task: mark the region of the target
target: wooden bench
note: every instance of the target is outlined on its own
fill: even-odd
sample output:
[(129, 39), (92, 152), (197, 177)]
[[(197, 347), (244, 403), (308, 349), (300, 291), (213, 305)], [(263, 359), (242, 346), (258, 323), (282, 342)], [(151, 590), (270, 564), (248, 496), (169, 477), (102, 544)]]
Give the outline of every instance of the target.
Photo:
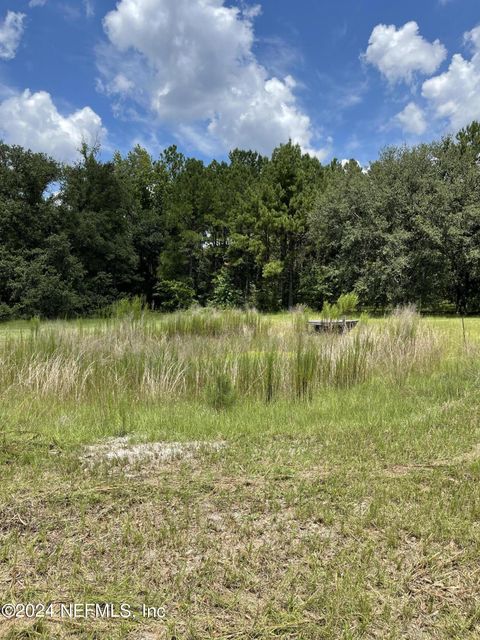
[(358, 320), (349, 320), (343, 319), (341, 320), (316, 320), (308, 321), (308, 325), (314, 328), (314, 332), (319, 332), (341, 333), (345, 333), (355, 328), (358, 323)]

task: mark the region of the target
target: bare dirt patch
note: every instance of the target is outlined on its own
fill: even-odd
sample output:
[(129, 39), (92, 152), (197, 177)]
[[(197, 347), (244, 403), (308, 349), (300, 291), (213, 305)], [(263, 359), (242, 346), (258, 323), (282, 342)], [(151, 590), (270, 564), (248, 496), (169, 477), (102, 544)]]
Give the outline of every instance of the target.
[(226, 443), (221, 441), (207, 442), (196, 441), (186, 442), (156, 442), (132, 444), (127, 436), (109, 439), (98, 444), (87, 446), (80, 459), (90, 464), (106, 461), (122, 461), (129, 464), (145, 461), (166, 461), (191, 458), (203, 452), (218, 451), (225, 447)]

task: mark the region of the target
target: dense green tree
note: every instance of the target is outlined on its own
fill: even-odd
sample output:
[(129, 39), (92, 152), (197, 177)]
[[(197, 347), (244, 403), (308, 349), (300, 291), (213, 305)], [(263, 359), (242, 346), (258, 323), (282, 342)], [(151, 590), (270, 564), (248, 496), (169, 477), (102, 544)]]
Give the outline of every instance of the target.
[(115, 174), (122, 189), (125, 208), (133, 246), (138, 260), (138, 277), (134, 287), (134, 292), (138, 295), (144, 296), (149, 305), (153, 303), (160, 259), (166, 243), (166, 209), (168, 198), (169, 177), (166, 164), (162, 162), (155, 162), (148, 152), (138, 145), (124, 158), (117, 152), (114, 157)]
[(261, 308), (291, 307), (298, 301), (296, 296), (307, 251), (305, 246), (308, 214), (313, 207), (317, 196), (323, 187), (323, 170), (318, 160), (302, 153), (299, 146), (289, 143), (276, 148), (270, 161), (262, 160), (256, 181), (251, 182), (237, 205), (232, 226), (232, 241), (229, 253), (234, 267), (241, 269), (246, 279), (243, 289), (247, 295), (253, 284), (257, 292), (256, 299)]
[[(457, 311), (462, 313), (479, 309), (480, 295), (480, 173), (478, 164), (477, 151), (465, 153), (465, 147), (453, 143), (448, 137), (436, 149), (436, 165), (438, 170), (437, 191), (437, 206), (439, 213), (439, 230), (441, 254), (444, 259), (442, 263), (447, 287), (447, 297), (455, 304)], [(479, 129), (475, 128), (477, 134)]]
[(82, 150), (83, 160), (76, 165), (65, 169), (63, 180), (61, 200), (61, 210), (73, 253), (80, 261), (85, 271), (86, 289), (90, 298), (89, 306), (93, 309), (112, 301), (120, 296), (134, 293), (139, 280), (138, 269), (138, 259), (133, 242), (133, 231), (128, 209), (129, 199), (112, 162), (103, 163), (98, 158), (96, 149), (90, 149), (84, 146)]
[(471, 296), (476, 270), (475, 248), (479, 246), (475, 226), (476, 214), (474, 202), (478, 202), (478, 170), (474, 162), (466, 161), (460, 147), (449, 138), (440, 143), (412, 148), (388, 148), (366, 173), (350, 163), (342, 169), (335, 168), (326, 190), (311, 218), (311, 233), (322, 267), (318, 271), (318, 290), (328, 299), (338, 296), (342, 291), (356, 289), (363, 303), (373, 307), (384, 307), (413, 301), (422, 306), (432, 307), (450, 299), (459, 308), (465, 304), (465, 296)]
[[(8, 318), (14, 315), (31, 315), (36, 312), (24, 301), (30, 294), (30, 288), (23, 276), (34, 271), (39, 258), (47, 255), (51, 238), (61, 227), (61, 220), (54, 195), (48, 192), (60, 176), (60, 166), (45, 155), (26, 151), (19, 147), (0, 144), (0, 317)], [(56, 316), (58, 308), (51, 314)]]
[(86, 300), (85, 293), (84, 271), (78, 259), (71, 254), (69, 242), (65, 235), (50, 235), (42, 249), (32, 250), (28, 260), (23, 260), (15, 265), (12, 295), (15, 313), (25, 317), (39, 316), (52, 318), (57, 317), (67, 317), (84, 313)]
[(79, 163), (62, 167), (44, 155), (0, 143), (0, 319), (38, 315), (52, 317), (96, 313), (120, 298), (138, 295), (154, 308), (169, 311), (196, 303), (220, 306), (254, 305), (263, 310), (275, 310), (303, 303), (318, 308), (347, 291), (355, 291), (364, 307), (383, 308), (414, 301), (423, 309), (454, 308), (461, 313), (480, 311), (480, 123), (473, 123), (455, 135), (430, 144), (386, 149), (366, 170), (353, 160), (342, 164), (336, 160), (325, 166), (290, 142), (276, 148), (269, 159), (251, 151), (233, 150), (226, 161), (208, 163), (182, 155), (174, 145), (165, 149), (156, 160), (139, 145), (124, 156), (116, 153), (111, 161), (102, 161), (96, 149), (83, 146)]

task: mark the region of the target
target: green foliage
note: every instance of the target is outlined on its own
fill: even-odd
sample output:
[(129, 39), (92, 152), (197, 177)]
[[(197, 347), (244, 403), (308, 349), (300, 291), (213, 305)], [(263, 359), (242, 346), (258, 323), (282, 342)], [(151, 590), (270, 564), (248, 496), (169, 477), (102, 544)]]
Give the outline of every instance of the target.
[[(464, 314), (480, 310), (480, 123), (474, 122), (453, 137), (411, 148), (387, 148), (366, 172), (353, 159), (344, 165), (334, 160), (326, 167), (290, 142), (276, 148), (269, 159), (253, 151), (233, 150), (227, 162), (204, 162), (185, 156), (173, 145), (155, 159), (139, 145), (124, 156), (117, 152), (111, 161), (101, 161), (98, 148), (83, 146), (81, 162), (63, 168), (44, 155), (0, 143), (0, 319), (40, 316), (47, 318), (97, 314), (119, 300), (141, 297), (148, 307), (164, 311), (189, 308), (193, 303), (223, 307), (252, 306), (264, 311), (277, 311), (305, 303), (332, 318), (350, 314), (358, 301), (364, 307), (384, 310), (414, 302), (421, 311), (453, 309)], [(356, 299), (342, 296), (344, 291), (355, 291)]]
[(323, 306), (321, 314), (321, 318), (328, 320), (337, 320), (355, 312), (359, 302), (359, 298), (357, 294), (353, 292), (346, 294), (342, 294), (338, 299), (336, 303), (332, 304), (326, 301)]
[(262, 275), (265, 280), (271, 280), (279, 277), (282, 273), (284, 269), (283, 263), (279, 260), (274, 260), (265, 264), (262, 271)]
[(349, 293), (343, 294), (339, 297), (336, 303), (338, 310), (340, 316), (344, 316), (350, 313), (354, 313), (355, 312), (359, 302), (359, 298), (357, 294), (353, 292)]
[(235, 288), (231, 276), (226, 268), (222, 268), (215, 276), (213, 280), (213, 291), (209, 303), (213, 306), (219, 308), (234, 308), (242, 306), (242, 292)]
[(168, 312), (189, 308), (195, 302), (195, 292), (192, 286), (187, 282), (175, 280), (161, 280), (155, 285), (154, 294), (155, 308)]
[(4, 303), (0, 303), (0, 322), (5, 321), (12, 319), (13, 315), (13, 311), (9, 306)]
[(326, 301), (322, 308), (321, 314), (321, 318), (325, 320), (335, 320), (339, 319), (339, 312), (338, 308), (334, 303), (333, 305)]

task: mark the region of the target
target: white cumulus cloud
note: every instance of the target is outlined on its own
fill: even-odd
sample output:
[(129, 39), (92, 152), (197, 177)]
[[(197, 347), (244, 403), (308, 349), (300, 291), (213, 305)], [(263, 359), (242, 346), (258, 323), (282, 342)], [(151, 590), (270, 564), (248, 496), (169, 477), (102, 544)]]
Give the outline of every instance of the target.
[(368, 48), (363, 56), (366, 61), (376, 67), (387, 79), (392, 84), (401, 81), (408, 83), (413, 81), (415, 74), (432, 75), (446, 58), (447, 51), (443, 44), (437, 39), (432, 44), (420, 35), (418, 25), (414, 20), (397, 29), (394, 25), (379, 24), (373, 30), (369, 40)]
[(254, 39), (253, 20), (260, 10), (257, 6), (243, 10), (225, 6), (224, 0), (120, 0), (115, 10), (108, 13), (104, 20), (104, 28), (109, 41), (100, 52), (98, 62), (102, 77), (101, 88), (121, 100), (132, 99), (155, 114), (160, 121), (168, 122), (180, 136), (190, 135), (191, 142), (197, 145), (202, 138), (204, 148), (220, 147), (225, 150), (237, 146), (254, 148), (264, 153), (270, 152), (276, 145), (289, 139), (300, 144), (305, 151), (322, 156), (326, 150), (315, 149), (313, 125), (309, 117), (302, 109), (295, 94), (295, 81), (289, 76), (281, 78), (272, 77), (256, 58), (252, 50)]
[(0, 103), (0, 138), (10, 144), (17, 144), (31, 150), (48, 154), (60, 161), (72, 161), (78, 158), (78, 150), (83, 142), (90, 144), (100, 141), (105, 134), (101, 119), (91, 108), (87, 107), (65, 116), (59, 113), (49, 93), (41, 91), (35, 93), (25, 90), (22, 94), (9, 97)]
[(14, 58), (22, 36), (23, 35), (25, 14), (11, 11), (8, 11), (4, 20), (0, 22), (0, 59), (9, 60)]
[(451, 62), (447, 71), (424, 82), (422, 88), (422, 95), (426, 99), (436, 118), (447, 120), (449, 128), (456, 130), (476, 119), (480, 119), (480, 26), (465, 34), (465, 41), (472, 47), (473, 51), (471, 59), (467, 60), (460, 54), (453, 55)]
[(404, 131), (417, 135), (423, 134), (427, 128), (427, 123), (423, 109), (411, 101), (402, 111), (395, 116), (395, 121), (402, 127)]
[(32, 7), (43, 6), (46, 4), (47, 0), (30, 0), (29, 2), (29, 6)]

